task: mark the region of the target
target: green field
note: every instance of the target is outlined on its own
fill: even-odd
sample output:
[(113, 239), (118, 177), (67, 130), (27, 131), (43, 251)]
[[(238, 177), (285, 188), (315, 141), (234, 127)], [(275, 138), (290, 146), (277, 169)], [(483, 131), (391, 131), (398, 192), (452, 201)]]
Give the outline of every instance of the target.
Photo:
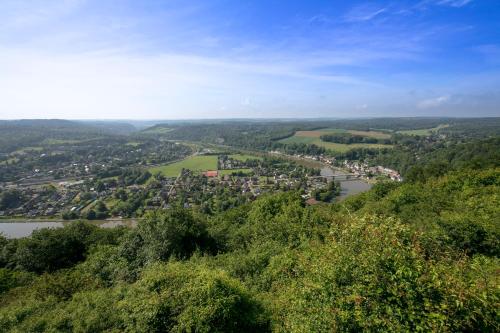
[(229, 157), (236, 160), (243, 161), (243, 162), (249, 159), (258, 160), (262, 160), (262, 157), (252, 155), (244, 154), (230, 154)]
[(443, 124), (438, 126), (437, 127), (425, 129), (409, 130), (398, 131), (397, 133), (408, 135), (419, 136), (425, 136), (430, 135), (435, 132), (443, 128), (446, 128), (450, 126), (447, 124)]
[(354, 135), (358, 135), (382, 139), (386, 138), (390, 138), (390, 135), (382, 132), (370, 131), (360, 131), (337, 129), (321, 129), (323, 130), (311, 131), (297, 131), (294, 136), (280, 140), (279, 142), (287, 144), (296, 143), (313, 144), (331, 150), (338, 152), (346, 152), (355, 148), (392, 148), (392, 145), (376, 144), (368, 144), (364, 143), (356, 144), (342, 144), (329, 142), (325, 142), (320, 139), (320, 135), (335, 133), (350, 133)]
[(112, 198), (107, 198), (104, 202), (107, 208), (110, 209), (111, 209), (119, 203), (121, 201), (118, 199), (114, 198), (110, 197)]
[(372, 130), (368, 131), (356, 130), (350, 130), (334, 128), (325, 128), (327, 129), (322, 129), (311, 131), (297, 131), (294, 136), (311, 137), (320, 137), (321, 135), (339, 133), (348, 133), (352, 135), (367, 137), (370, 137), (378, 139), (387, 139), (391, 138), (391, 134), (385, 132)]
[(187, 158), (181, 161), (166, 165), (150, 168), (149, 171), (153, 174), (160, 173), (167, 177), (174, 177), (178, 176), (183, 168), (188, 169), (194, 172), (200, 172), (208, 170), (217, 170), (217, 161), (218, 157), (215, 155), (199, 155)]
[(90, 202), (84, 206), (81, 210), (81, 213), (86, 213), (95, 206), (95, 205), (97, 201), (98, 200), (90, 200)]
[(41, 144), (50, 145), (72, 144), (80, 143), (83, 142), (88, 141), (92, 141), (93, 139), (92, 140), (86, 139), (82, 140), (78, 140), (54, 139), (50, 138), (42, 141)]
[(43, 147), (26, 147), (19, 149), (13, 152), (11, 155), (18, 154), (24, 154), (29, 151), (42, 151), (43, 149)]
[(283, 139), (279, 141), (279, 142), (287, 144), (296, 143), (312, 144), (318, 141), (322, 142), (321, 141), (319, 138), (314, 137), (296, 136), (294, 134), (294, 136)]
[(154, 134), (165, 134), (174, 130), (173, 128), (161, 127), (153, 127), (151, 128), (150, 128), (143, 130), (143, 133)]
[(0, 165), (5, 165), (9, 163), (9, 164), (13, 163), (16, 163), (20, 160), (16, 157), (11, 157), (4, 161), (0, 162)]
[(127, 142), (126, 145), (128, 146), (137, 147), (141, 145), (141, 142), (140, 142), (130, 141), (132, 142)]

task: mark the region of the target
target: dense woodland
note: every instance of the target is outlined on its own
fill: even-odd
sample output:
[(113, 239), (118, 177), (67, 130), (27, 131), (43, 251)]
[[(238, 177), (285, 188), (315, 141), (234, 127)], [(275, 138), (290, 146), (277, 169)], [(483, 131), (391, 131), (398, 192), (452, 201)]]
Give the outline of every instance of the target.
[(128, 134), (134, 131), (134, 127), (130, 124), (109, 122), (81, 122), (62, 120), (16, 120), (10, 121), (0, 120), (0, 153), (4, 153), (11, 152), (24, 147), (36, 146), (45, 141), (50, 140), (92, 140), (98, 137), (103, 137), (108, 138), (112, 136), (118, 136)]
[(336, 133), (338, 134), (323, 135), (320, 137), (322, 141), (337, 143), (346, 144), (363, 143), (378, 144), (376, 143), (385, 144), (390, 144), (393, 142), (389, 139), (379, 139), (371, 137), (366, 137), (357, 135), (353, 135), (348, 133)]
[(422, 152), (403, 183), (380, 182), (369, 191), (338, 203), (307, 206), (297, 192), (269, 195), (219, 214), (208, 215), (179, 207), (148, 213), (135, 228), (101, 229), (79, 221), (60, 229), (35, 231), (31, 237), (16, 239), (0, 238), (0, 325), (3, 331), (26, 332), (58, 331), (75, 332), (115, 331), (120, 332), (278, 332), (441, 331), (498, 332), (500, 229), (500, 175), (498, 138), (466, 143), (454, 143)]
[[(377, 164), (386, 165), (398, 170), (404, 175), (411, 178), (418, 177), (422, 180), (431, 175), (441, 175), (451, 170), (455, 170), (466, 167), (473, 168), (478, 168), (496, 165), (500, 159), (500, 139), (498, 136), (493, 138), (483, 139), (473, 139), (463, 142), (446, 141), (440, 142), (428, 142), (416, 141), (413, 143), (405, 143), (391, 150), (383, 150), (376, 152), (372, 151), (371, 159)], [(358, 150), (354, 150), (344, 155), (355, 154)], [(362, 157), (366, 156), (366, 150), (358, 155)]]
[(296, 130), (312, 130), (330, 128), (369, 131), (367, 130), (376, 130), (391, 133), (399, 131), (432, 128), (436, 128), (443, 124), (447, 124), (446, 128), (441, 129), (444, 133), (453, 134), (456, 138), (485, 137), (497, 135), (500, 124), (500, 118), (473, 118), (469, 119), (459, 118), (375, 118), (371, 119), (333, 120), (328, 119), (322, 120), (297, 120), (269, 122), (260, 121), (231, 121), (192, 123), (179, 125), (172, 123), (160, 124), (147, 129), (137, 134), (141, 136), (150, 136), (162, 133), (165, 138), (177, 140), (198, 141), (225, 144), (239, 147), (259, 149), (269, 148), (279, 140), (293, 135)]

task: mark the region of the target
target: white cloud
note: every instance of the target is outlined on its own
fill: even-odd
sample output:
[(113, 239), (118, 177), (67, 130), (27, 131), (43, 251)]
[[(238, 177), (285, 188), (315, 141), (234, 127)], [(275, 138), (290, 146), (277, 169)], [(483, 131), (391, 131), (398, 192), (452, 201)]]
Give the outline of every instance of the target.
[(472, 0), (441, 0), (436, 3), (439, 5), (444, 5), (459, 8), (464, 6), (472, 2)]
[(345, 20), (349, 22), (355, 22), (368, 21), (373, 19), (383, 13), (386, 12), (387, 8), (383, 8), (370, 4), (364, 4), (357, 6), (353, 7), (345, 16)]
[[(278, 107), (295, 100), (305, 103), (317, 91), (347, 85), (366, 85), (362, 81), (352, 77), (315, 74), (297, 64), (292, 63), (284, 64), (230, 61), (226, 59), (177, 54), (147, 55), (132, 55), (109, 51), (73, 54), (57, 54), (30, 49), (0, 48), (0, 118), (44, 117), (85, 118), (174, 118), (201, 117), (205, 114), (213, 116), (234, 116), (255, 105), (268, 105), (278, 97)], [(222, 102), (226, 109), (219, 109)]]
[[(375, 2), (355, 7), (339, 21), (333, 16), (318, 15), (301, 21), (299, 26), (290, 25), (290, 30), (273, 31), (270, 24), (262, 36), (258, 30), (242, 35), (239, 19), (224, 21), (227, 17), (203, 8), (213, 2), (207, 1), (186, 5), (182, 1), (148, 2), (146, 6), (140, 2), (84, 0), (0, 0), (0, 118), (40, 117), (85, 118), (166, 118), (260, 116), (352, 116), (353, 107), (365, 114), (401, 112), (391, 104), (403, 105), (415, 112), (416, 107), (434, 112), (433, 107), (446, 104), (447, 108), (455, 107), (458, 101), (453, 84), (465, 81), (472, 87), (482, 84), (480, 91), (499, 86), (483, 79), (467, 80), (451, 78), (444, 89), (436, 82), (435, 90), (453, 92), (453, 98), (443, 96), (421, 101), (415, 96), (405, 99), (404, 92), (428, 84), (417, 71), (425, 75), (432, 65), (428, 51), (434, 49), (435, 35), (443, 35), (440, 25), (428, 24), (424, 30), (409, 15), (403, 24), (395, 14), (400, 5), (393, 3), (384, 7)], [(424, 0), (430, 6), (465, 6), (471, 0)], [(477, 48), (493, 62), (498, 52), (494, 46)], [(486, 76), (497, 79), (499, 75), (488, 70)], [(416, 69), (411, 73), (403, 73), (405, 67)], [(425, 92), (420, 99), (428, 98), (430, 92)], [(231, 19), (239, 16), (231, 11)]]
[(435, 108), (443, 105), (449, 102), (450, 100), (450, 96), (448, 95), (444, 95), (438, 97), (427, 99), (420, 101), (417, 105), (418, 108), (423, 109)]

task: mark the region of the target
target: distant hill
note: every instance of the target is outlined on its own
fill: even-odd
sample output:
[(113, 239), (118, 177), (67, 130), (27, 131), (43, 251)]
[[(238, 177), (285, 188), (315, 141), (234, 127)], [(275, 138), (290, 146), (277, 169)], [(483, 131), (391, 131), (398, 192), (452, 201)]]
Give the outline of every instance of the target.
[(137, 135), (152, 136), (161, 136), (167, 139), (176, 140), (198, 141), (230, 145), (244, 148), (259, 149), (271, 149), (274, 143), (294, 135), (296, 131), (309, 131), (323, 129), (336, 129), (360, 131), (373, 131), (382, 132), (388, 135), (396, 134), (407, 135), (417, 135), (426, 136), (434, 132), (458, 139), (469, 137), (483, 138), (492, 137), (500, 134), (500, 117), (481, 118), (401, 117), (399, 118), (370, 118), (325, 120), (309, 119), (283, 121), (271, 120), (215, 120), (193, 121), (180, 124), (172, 122), (158, 124), (138, 132)]
[(56, 129), (57, 128), (85, 128), (89, 130), (101, 130), (109, 131), (110, 134), (129, 134), (137, 129), (131, 124), (126, 122), (112, 121), (80, 121), (82, 120), (74, 121), (59, 119), (21, 119), (19, 120), (0, 120), (0, 127), (32, 127)]
[(4, 128), (5, 127), (44, 127), (44, 128), (48, 127), (52, 128), (73, 127), (77, 127), (81, 125), (76, 122), (67, 120), (59, 119), (21, 119), (19, 120), (0, 120), (0, 127)]
[(83, 124), (103, 131), (107, 131), (111, 134), (129, 134), (133, 132), (137, 131), (137, 128), (129, 122), (121, 121), (78, 121), (77, 123)]
[(0, 153), (7, 153), (23, 147), (35, 146), (48, 139), (61, 140), (79, 140), (92, 139), (98, 137), (122, 135), (132, 133), (135, 129), (132, 125), (126, 123), (97, 121), (93, 122), (73, 121), (57, 119), (24, 119), (20, 120), (0, 120)]

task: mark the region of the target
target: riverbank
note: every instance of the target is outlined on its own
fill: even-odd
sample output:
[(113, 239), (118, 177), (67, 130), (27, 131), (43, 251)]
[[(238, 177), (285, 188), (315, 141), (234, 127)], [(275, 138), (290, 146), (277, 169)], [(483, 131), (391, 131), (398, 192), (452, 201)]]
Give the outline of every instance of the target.
[[(17, 220), (5, 220), (0, 223), (0, 233), (9, 238), (20, 238), (29, 236), (35, 230), (45, 228), (59, 228), (71, 223), (75, 223), (76, 220), (69, 221), (67, 220), (31, 220), (27, 219), (23, 221)], [(137, 219), (110, 219), (106, 220), (83, 220), (86, 222), (104, 228), (112, 228), (120, 226), (131, 227), (135, 227), (137, 224)]]
[[(43, 223), (52, 222), (70, 223), (76, 220), (65, 220), (57, 217), (55, 218), (42, 217), (40, 218), (13, 217), (0, 217), (0, 223), (34, 223), (39, 222)], [(99, 223), (116, 222), (120, 221), (124, 222), (131, 221), (135, 221), (138, 219), (128, 218), (110, 218), (102, 220), (91, 220), (81, 219), (86, 222)]]

